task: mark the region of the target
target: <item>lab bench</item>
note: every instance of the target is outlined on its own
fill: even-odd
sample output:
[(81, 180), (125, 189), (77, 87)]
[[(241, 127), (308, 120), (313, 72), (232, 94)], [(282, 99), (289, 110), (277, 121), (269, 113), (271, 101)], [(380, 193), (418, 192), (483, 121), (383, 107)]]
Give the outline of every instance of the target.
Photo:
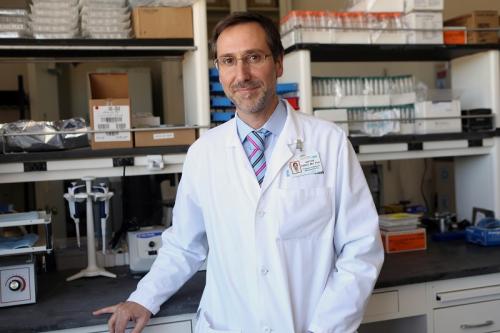
[[(460, 311), (462, 305), (460, 298), (468, 299), (467, 290), (471, 290), (469, 295), (474, 301), (473, 307), (481, 305), (482, 301), (489, 306), (500, 299), (500, 291), (495, 289), (498, 283), (490, 283), (500, 278), (500, 247), (483, 247), (457, 240), (445, 242), (437, 242), (429, 241), (427, 250), (414, 252), (388, 254), (366, 313), (364, 322), (367, 323), (385, 320), (421, 316), (428, 332), (433, 332), (434, 322), (439, 323), (443, 314), (449, 316), (447, 304)], [(82, 279), (66, 282), (65, 278), (71, 275), (74, 271), (67, 271), (38, 274), (38, 295), (36, 304), (0, 309), (0, 331), (5, 333), (12, 332), (42, 332), (71, 329), (81, 327), (105, 327), (108, 316), (94, 316), (90, 313), (96, 309), (122, 301), (134, 290), (140, 277), (130, 273), (127, 266), (109, 268), (119, 276), (115, 279), (102, 277)], [(162, 318), (188, 318), (189, 327), (193, 327), (195, 313), (199, 304), (205, 281), (205, 272), (201, 271), (195, 274), (177, 293), (162, 306), (153, 323), (160, 323)], [(460, 291), (461, 296), (452, 290), (455, 284)], [(91, 330), (87, 332), (97, 332), (100, 330)]]

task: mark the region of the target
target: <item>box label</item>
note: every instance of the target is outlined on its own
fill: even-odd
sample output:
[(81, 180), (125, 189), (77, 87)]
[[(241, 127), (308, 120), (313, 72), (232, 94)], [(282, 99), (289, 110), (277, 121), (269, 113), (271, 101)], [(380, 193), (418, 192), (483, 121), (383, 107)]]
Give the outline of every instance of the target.
[(153, 134), (153, 140), (157, 140), (174, 139), (175, 137), (175, 133), (173, 132), (167, 132), (165, 133), (157, 133)]
[(93, 108), (94, 130), (103, 130), (107, 132), (95, 133), (94, 138), (95, 142), (106, 142), (129, 141), (131, 140), (131, 134), (129, 131), (123, 132), (119, 132), (119, 130), (130, 130), (130, 107), (127, 105), (106, 105), (102, 106), (94, 106)]

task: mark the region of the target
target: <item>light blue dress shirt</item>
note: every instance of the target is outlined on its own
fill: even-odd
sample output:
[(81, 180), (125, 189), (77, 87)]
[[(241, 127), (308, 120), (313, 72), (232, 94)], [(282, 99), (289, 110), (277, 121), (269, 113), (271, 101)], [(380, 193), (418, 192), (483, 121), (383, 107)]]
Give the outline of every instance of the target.
[(269, 161), (276, 142), (285, 124), (287, 116), (287, 110), (284, 102), (280, 100), (276, 108), (266, 123), (259, 129), (254, 129), (238, 117), (238, 113), (236, 111), (235, 117), (238, 135), (245, 151), (248, 156), (253, 151), (254, 147), (252, 144), (245, 140), (246, 136), (252, 131), (263, 128), (271, 132), (272, 133), (265, 138), (265, 150), (264, 155), (267, 161)]

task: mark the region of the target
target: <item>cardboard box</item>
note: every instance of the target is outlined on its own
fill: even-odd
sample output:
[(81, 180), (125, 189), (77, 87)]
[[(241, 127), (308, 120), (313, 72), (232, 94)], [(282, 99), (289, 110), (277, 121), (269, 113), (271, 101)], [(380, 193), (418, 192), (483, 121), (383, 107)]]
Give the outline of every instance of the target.
[(133, 9), (132, 16), (135, 38), (151, 38), (155, 39), (160, 38), (193, 38), (193, 32), (192, 9), (191, 7), (137, 7)]
[(420, 11), (443, 11), (444, 9), (444, 0), (405, 0), (405, 12)]
[(443, 44), (443, 35), (442, 31), (443, 27), (443, 17), (442, 12), (413, 12), (405, 15), (403, 21), (407, 29), (430, 29), (427, 31), (408, 31), (408, 44)]
[(196, 129), (190, 128), (180, 129), (159, 128), (155, 129), (134, 132), (135, 147), (167, 146), (186, 145), (191, 145), (196, 139)]
[(247, 0), (247, 6), (249, 9), (253, 7), (278, 7), (278, 1), (276, 0)]
[(384, 248), (386, 253), (392, 253), (413, 251), (420, 250), (425, 250), (427, 246), (426, 232), (424, 228), (417, 228), (417, 229), (405, 231), (399, 231), (389, 232), (381, 231), (381, 235)]
[[(131, 132), (129, 131), (131, 127), (130, 112), (130, 101), (128, 93), (128, 75), (125, 73), (90, 73), (89, 78), (90, 96), (89, 105), (90, 125), (92, 129), (110, 131), (103, 133), (96, 133), (91, 136), (91, 149), (132, 148), (133, 144)], [(126, 131), (119, 131), (117, 130), (128, 130)]]
[[(499, 25), (498, 12), (493, 10), (486, 11), (475, 11), (469, 14), (447, 20), (444, 24), (447, 26), (463, 26), (470, 30), (470, 29), (491, 28), (497, 28)], [(496, 44), (498, 41), (498, 36), (496, 31), (467, 31), (467, 42), (470, 44), (490, 44), (488, 43)]]

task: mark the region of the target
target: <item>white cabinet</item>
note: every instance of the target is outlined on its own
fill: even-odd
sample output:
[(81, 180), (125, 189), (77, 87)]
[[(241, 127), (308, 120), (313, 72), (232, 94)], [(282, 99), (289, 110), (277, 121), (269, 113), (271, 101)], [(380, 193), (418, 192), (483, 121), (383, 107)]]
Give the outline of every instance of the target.
[(500, 331), (500, 274), (490, 274), (486, 275), (450, 280), (440, 281), (429, 283), (428, 291), (428, 295), (430, 307), (430, 316), (434, 319), (428, 324), (432, 324), (435, 333), (474, 332), (472, 333), (493, 332)]
[[(147, 326), (143, 329), (142, 333), (190, 333), (194, 332), (194, 314), (186, 314), (184, 315), (180, 315), (167, 317), (153, 318), (148, 322)], [(107, 333), (108, 329), (107, 325), (98, 325), (96, 326), (83, 327), (64, 330), (50, 331), (45, 333)], [(133, 330), (130, 328), (125, 331), (129, 333)]]
[(500, 330), (500, 318), (499, 314), (500, 308), (500, 300), (495, 301), (483, 302), (459, 306), (438, 309), (434, 311), (434, 332), (445, 333), (469, 332), (478, 333), (482, 333), (498, 331)]
[(426, 300), (426, 287), (425, 282), (421, 284), (416, 284), (379, 289), (375, 290), (372, 295), (367, 306), (363, 320), (363, 323), (367, 323), (386, 320), (402, 318), (421, 315), (425, 315), (427, 313)]
[(500, 331), (500, 273), (496, 273), (469, 277), (437, 281), (379, 289), (374, 291), (367, 306), (360, 332), (377, 333), (406, 332), (405, 326), (412, 325), (411, 332), (428, 333), (450, 333), (467, 332), (478, 333)]

